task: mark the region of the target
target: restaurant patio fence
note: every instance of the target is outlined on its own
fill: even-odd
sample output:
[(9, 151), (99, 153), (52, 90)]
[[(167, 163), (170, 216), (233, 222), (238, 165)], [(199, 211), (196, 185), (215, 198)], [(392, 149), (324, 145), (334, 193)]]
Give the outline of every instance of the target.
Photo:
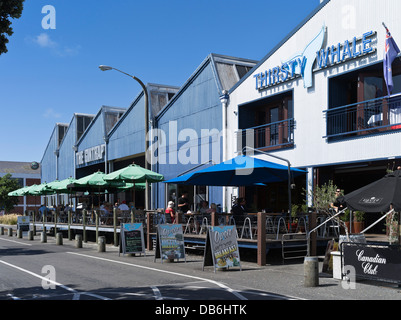
[(281, 249), (283, 259), (300, 258), (307, 255), (308, 240), (310, 244), (311, 255), (316, 255), (317, 245), (325, 245), (330, 238), (339, 236), (339, 230), (335, 224), (325, 226), (317, 232), (312, 233), (309, 240), (307, 236), (309, 230), (314, 229), (322, 219), (327, 219), (314, 213), (304, 214), (293, 217), (286, 215), (260, 212), (247, 215), (242, 223), (236, 223), (231, 214), (217, 213), (203, 214), (190, 214), (176, 213), (175, 218), (172, 220), (169, 214), (165, 214), (163, 209), (147, 211), (141, 210), (123, 211), (114, 209), (112, 214), (101, 213), (97, 210), (82, 210), (75, 212), (52, 211), (45, 215), (44, 219), (34, 212), (29, 212), (31, 224), (35, 233), (37, 228), (53, 230), (56, 235), (57, 230), (66, 232), (69, 240), (73, 240), (73, 233), (82, 233), (84, 242), (88, 242), (88, 234), (93, 232), (97, 243), (100, 232), (104, 233), (113, 234), (111, 242), (115, 246), (119, 246), (120, 227), (122, 223), (143, 223), (145, 233), (147, 250), (153, 250), (157, 227), (160, 224), (171, 223), (182, 224), (185, 241), (187, 248), (203, 249), (206, 241), (206, 234), (209, 226), (234, 225), (236, 226), (239, 247), (257, 250), (257, 265), (266, 265), (266, 256), (270, 249)]

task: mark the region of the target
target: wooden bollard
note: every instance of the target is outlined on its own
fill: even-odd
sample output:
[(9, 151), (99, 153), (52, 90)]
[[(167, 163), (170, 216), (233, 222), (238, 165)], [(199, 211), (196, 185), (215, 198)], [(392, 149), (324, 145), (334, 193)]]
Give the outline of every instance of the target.
[(13, 235), (13, 229), (12, 228), (8, 228), (8, 236), (12, 237)]
[(61, 233), (57, 233), (56, 236), (56, 245), (63, 245), (63, 234)]
[(76, 234), (75, 237), (75, 247), (78, 248), (82, 248), (82, 235), (80, 234)]
[(265, 266), (266, 264), (266, 213), (260, 211), (257, 215), (257, 264), (260, 266)]
[(4, 235), (4, 227), (0, 227), (0, 235)]
[(34, 231), (33, 230), (29, 230), (28, 233), (28, 240), (33, 241), (34, 239)]
[(20, 239), (24, 238), (23, 237), (23, 233), (21, 228), (18, 228), (17, 231), (17, 237)]
[(98, 239), (98, 252), (105, 252), (106, 250), (106, 237), (104, 236), (99, 236)]

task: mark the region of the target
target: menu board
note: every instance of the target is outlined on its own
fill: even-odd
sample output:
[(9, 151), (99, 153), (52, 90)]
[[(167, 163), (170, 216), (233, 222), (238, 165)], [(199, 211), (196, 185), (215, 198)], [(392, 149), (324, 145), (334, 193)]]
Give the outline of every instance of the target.
[(121, 242), (120, 250), (123, 254), (136, 253), (145, 253), (144, 235), (142, 223), (126, 223), (121, 225), (121, 229), (120, 244)]
[(160, 257), (163, 264), (163, 260), (186, 259), (185, 254), (185, 249), (183, 233), (183, 226), (180, 224), (166, 224), (158, 226), (155, 259)]
[(242, 270), (240, 262), (240, 258), (236, 231), (235, 226), (217, 226), (213, 227), (209, 227), (206, 240), (206, 245), (205, 250), (203, 267), (214, 265), (214, 271), (218, 268), (240, 267), (241, 272)]

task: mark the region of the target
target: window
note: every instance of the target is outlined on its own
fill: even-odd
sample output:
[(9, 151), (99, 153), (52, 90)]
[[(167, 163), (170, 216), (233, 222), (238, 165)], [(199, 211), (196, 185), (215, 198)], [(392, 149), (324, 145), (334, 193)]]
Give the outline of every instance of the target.
[(240, 79), (241, 79), (253, 68), (249, 66), (237, 65), (235, 66), (238, 73)]
[(122, 116), (125, 113), (123, 112), (106, 112), (104, 113), (105, 119), (105, 127), (106, 133), (107, 135), (110, 131)]
[(293, 91), (281, 94), (263, 99), (241, 106), (239, 112), (239, 128), (242, 129), (237, 134), (238, 147), (239, 149), (246, 145), (262, 149), (272, 149), (286, 147), (293, 145), (294, 122), (293, 115)]
[(59, 147), (64, 137), (68, 127), (63, 125), (58, 125), (58, 147)]
[(91, 122), (93, 118), (92, 116), (88, 116), (78, 115), (77, 118), (77, 140), (79, 140)]

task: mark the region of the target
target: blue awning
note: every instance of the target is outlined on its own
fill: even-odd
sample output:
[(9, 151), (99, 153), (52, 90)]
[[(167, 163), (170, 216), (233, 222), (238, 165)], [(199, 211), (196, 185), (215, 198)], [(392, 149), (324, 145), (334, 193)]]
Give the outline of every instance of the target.
[[(164, 183), (191, 185), (220, 186), (246, 186), (263, 185), (268, 183), (286, 181), (288, 180), (288, 167), (286, 166), (259, 159), (243, 155), (207, 168), (191, 173), (166, 181)], [(293, 178), (306, 173), (306, 171), (298, 169), (291, 168), (290, 173)]]

